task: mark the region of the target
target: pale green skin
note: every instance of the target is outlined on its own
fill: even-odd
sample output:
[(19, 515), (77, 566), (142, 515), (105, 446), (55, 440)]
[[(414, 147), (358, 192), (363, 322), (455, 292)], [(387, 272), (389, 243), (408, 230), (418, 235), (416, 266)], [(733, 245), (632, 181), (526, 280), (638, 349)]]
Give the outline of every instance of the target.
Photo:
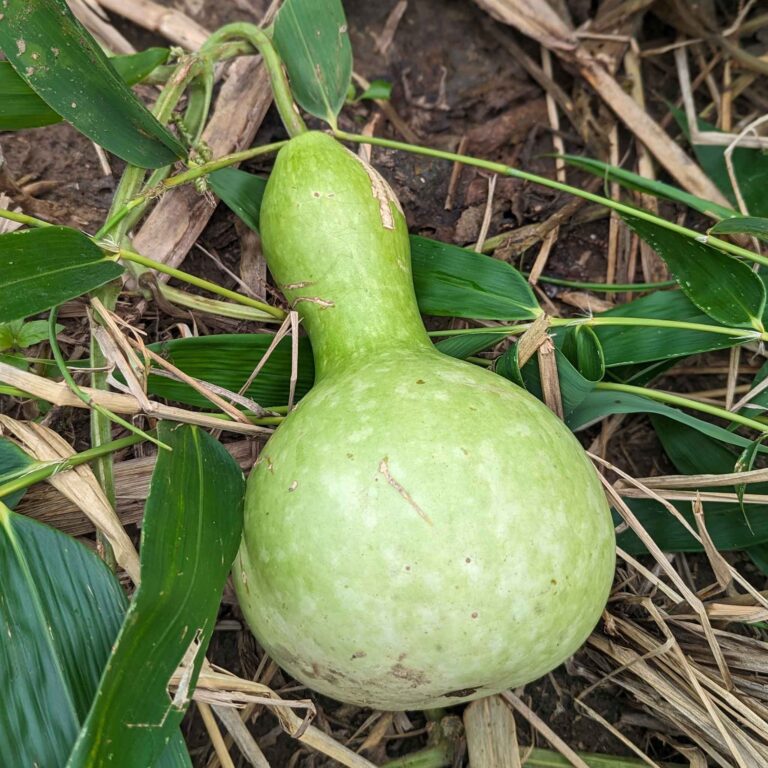
[(498, 375), (434, 351), (423, 327), (413, 293), (406, 226), (395, 202), (386, 202), (394, 227), (386, 227), (365, 166), (332, 139), (312, 132), (294, 139), (280, 152), (264, 198), (261, 217), (263, 243), (271, 271), (301, 314), (314, 347), (317, 383), (267, 443), (248, 482), (244, 536), (235, 570), (235, 586), (248, 622), (263, 646), (284, 669), (308, 686), (335, 699), (385, 710), (434, 708), (476, 698), (536, 679), (560, 664), (582, 644), (598, 620), (607, 598), (614, 573), (614, 531), (600, 481), (575, 437), (542, 403)]

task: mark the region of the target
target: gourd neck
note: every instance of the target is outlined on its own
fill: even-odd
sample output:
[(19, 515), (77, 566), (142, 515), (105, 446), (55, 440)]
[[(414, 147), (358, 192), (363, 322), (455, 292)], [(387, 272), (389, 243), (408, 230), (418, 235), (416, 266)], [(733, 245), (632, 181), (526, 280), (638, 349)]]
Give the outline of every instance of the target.
[(286, 294), (297, 294), (289, 299), (301, 318), (312, 344), (317, 381), (344, 370), (368, 362), (372, 356), (399, 351), (432, 350), (432, 344), (425, 330), (417, 309), (410, 281), (392, 281), (385, 286), (361, 282), (356, 286), (343, 291), (343, 302), (323, 298), (323, 292), (312, 290), (313, 286), (297, 289), (282, 288)]
[(262, 243), (270, 271), (293, 308), (299, 313), (312, 342), (318, 379), (370, 360), (370, 356), (395, 350), (411, 351), (432, 349), (419, 313), (412, 282), (409, 239), (405, 218), (391, 189), (375, 170), (325, 134), (309, 132), (293, 139), (280, 151), (265, 191), (261, 212)]

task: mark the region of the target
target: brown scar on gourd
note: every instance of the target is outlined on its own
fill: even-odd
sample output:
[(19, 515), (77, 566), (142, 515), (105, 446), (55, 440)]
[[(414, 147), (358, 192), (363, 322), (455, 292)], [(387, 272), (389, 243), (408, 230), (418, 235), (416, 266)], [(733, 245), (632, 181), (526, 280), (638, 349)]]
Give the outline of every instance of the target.
[(313, 285), (316, 283), (313, 281), (302, 281), (300, 282), (290, 283), (283, 285), (283, 290), (295, 290), (305, 288)]
[(431, 526), (434, 524), (429, 516), (417, 503), (410, 494), (391, 474), (389, 469), (387, 456), (380, 461), (378, 470), (385, 478), (389, 485), (393, 487), (408, 504), (414, 508), (421, 518)]
[(332, 301), (323, 299), (319, 297), (296, 297), (292, 303), (292, 307), (295, 307), (298, 303), (302, 301), (312, 303), (319, 305), (322, 309), (334, 307), (335, 303)]
[(394, 204), (398, 211), (403, 214), (401, 205), (388, 184), (378, 172), (378, 171), (355, 154), (347, 150), (363, 168), (371, 181), (371, 189), (373, 197), (378, 202), (382, 224), (385, 229), (394, 230), (395, 226), (394, 216), (390, 204)]

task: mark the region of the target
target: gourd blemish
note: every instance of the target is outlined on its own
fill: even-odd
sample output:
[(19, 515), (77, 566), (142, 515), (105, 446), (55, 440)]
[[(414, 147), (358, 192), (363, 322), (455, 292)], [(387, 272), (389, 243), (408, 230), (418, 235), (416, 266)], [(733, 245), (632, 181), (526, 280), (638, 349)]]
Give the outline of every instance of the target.
[(328, 135), (309, 132), (292, 139), (279, 153), (261, 207), (262, 244), (272, 275), (300, 315), (312, 343), (316, 367), (316, 383), (267, 443), (248, 481), (244, 534), (235, 569), (235, 582), (244, 614), (261, 644), (284, 669), (311, 688), (339, 700), (386, 710), (434, 708), (476, 698), (531, 681), (559, 665), (585, 641), (605, 606), (614, 570), (614, 528), (598, 476), (575, 437), (541, 402), (494, 373), (441, 354), (431, 344), (419, 315), (411, 278), (408, 234), (402, 211), (385, 180)]

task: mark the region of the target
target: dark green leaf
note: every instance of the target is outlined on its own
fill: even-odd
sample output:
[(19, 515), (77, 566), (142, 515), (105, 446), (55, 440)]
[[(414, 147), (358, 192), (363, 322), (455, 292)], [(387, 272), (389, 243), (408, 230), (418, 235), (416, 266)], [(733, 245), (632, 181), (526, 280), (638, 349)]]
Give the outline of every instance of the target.
[(416, 236), (410, 236), (414, 284), (421, 311), (427, 314), (482, 319), (513, 320), (534, 320), (541, 312), (532, 290), (523, 276), (509, 264), (459, 247)]
[[(0, 64), (0, 131), (7, 131), (44, 126), (59, 122), (64, 118), (48, 106), (16, 72), (9, 62), (3, 60)], [(123, 80), (129, 85), (140, 82), (152, 71), (167, 60), (169, 52), (166, 48), (151, 48), (139, 53), (111, 58), (110, 62)]]
[(766, 301), (766, 292), (761, 280), (746, 264), (712, 247), (638, 218), (623, 215), (629, 226), (643, 238), (665, 260), (689, 299), (712, 318), (725, 325), (751, 327), (762, 331), (762, 317)]
[(141, 82), (146, 78), (158, 67), (166, 63), (170, 54), (169, 49), (161, 47), (151, 47), (137, 53), (112, 57), (108, 59), (116, 71), (126, 84), (133, 85)]
[(0, 600), (0, 682), (7, 693), (0, 711), (0, 741), (3, 745), (3, 763), (11, 766), (64, 766), (76, 738), (80, 723), (87, 712), (112, 643), (121, 623), (125, 599), (116, 579), (95, 555), (70, 537), (22, 516), (10, 512), (0, 505), (0, 582), (3, 596)]
[(768, 575), (768, 543), (763, 543), (758, 545), (753, 546), (746, 550), (751, 559), (757, 568), (761, 570), (763, 574)]
[(131, 164), (152, 168), (170, 164), (185, 155), (185, 150), (169, 131), (159, 123), (135, 96), (116, 71), (98, 45), (71, 12), (64, 0), (28, 0), (6, 6), (0, 28), (0, 47), (18, 74), (53, 111), (63, 117), (88, 137)]
[[(48, 339), (48, 321), (31, 321), (15, 320), (7, 323), (0, 323), (0, 351), (11, 349), (25, 349)], [(63, 326), (57, 324), (56, 329), (57, 334), (63, 330)]]
[[(142, 582), (134, 596), (100, 684), (93, 705), (70, 758), (68, 768), (94, 768), (114, 764), (114, 755), (120, 755), (120, 768), (144, 768), (153, 764), (178, 728), (193, 691), (215, 623), (222, 591), (241, 537), (244, 478), (236, 463), (219, 442), (198, 428), (159, 423), (158, 438), (173, 449), (160, 451), (152, 479), (142, 530), (141, 561)], [(169, 700), (167, 683), (189, 649), (194, 652), (186, 693), (174, 701)], [(147, 727), (134, 727), (138, 722)]]
[(447, 355), (461, 359), (464, 359), (488, 348), (493, 346), (503, 340), (503, 336), (497, 333), (481, 334), (466, 334), (454, 336), (442, 339), (437, 342), (435, 346), (439, 351)]
[[(565, 419), (576, 409), (595, 387), (595, 381), (591, 381), (584, 377), (571, 363), (558, 347), (555, 350), (559, 384)], [(520, 370), (517, 355), (519, 345), (515, 344), (506, 351), (496, 362), (495, 371), (506, 378), (523, 387), (542, 401), (543, 395), (538, 358), (535, 354)]]
[[(751, 504), (745, 505), (748, 517), (744, 517), (737, 502), (730, 503), (714, 503), (706, 505), (706, 528), (717, 550), (745, 549), (768, 542), (768, 518), (758, 506)], [(702, 552), (702, 546), (670, 513), (664, 506), (653, 500), (628, 500), (631, 508), (653, 540), (665, 551)], [(634, 533), (630, 529), (617, 537), (617, 544), (631, 554), (646, 553), (646, 548)], [(695, 531), (696, 523), (690, 504), (676, 503), (675, 506), (686, 519)]]
[[(764, 193), (768, 182), (768, 155), (757, 148), (736, 147), (731, 156), (734, 173), (749, 214), (753, 216), (768, 216), (768, 196)], [(725, 159), (726, 146), (704, 145), (693, 145), (694, 152), (703, 170), (718, 187), (732, 204), (736, 205), (736, 199)], [(690, 139), (686, 117), (682, 111), (673, 107), (672, 111), (683, 130)], [(699, 118), (698, 127), (700, 131), (717, 131), (716, 127)]]
[(638, 394), (603, 390), (596, 390), (587, 396), (567, 421), (573, 432), (600, 421), (610, 415), (638, 413), (660, 415), (680, 422), (700, 432), (724, 443), (741, 447), (747, 447), (751, 441), (721, 427), (709, 423), (669, 406)]
[[(634, 325), (630, 326), (596, 326), (594, 330), (602, 346), (606, 367), (616, 366), (676, 358), (712, 350), (734, 346), (739, 340), (716, 334), (672, 328), (662, 328)], [(697, 307), (680, 291), (658, 291), (649, 295), (621, 305), (602, 313), (596, 314), (596, 318), (629, 317), (676, 321), (707, 325), (718, 325)]]
[[(721, 474), (733, 472), (737, 456), (721, 443), (681, 423), (664, 418), (652, 417), (654, 428), (669, 458), (681, 474)], [(704, 504), (707, 531), (718, 549), (738, 549), (757, 546), (768, 539), (768, 524), (760, 506), (749, 504), (742, 506), (737, 501)], [(703, 547), (663, 506), (653, 501), (633, 500), (630, 505), (654, 540), (664, 551), (702, 551)], [(619, 545), (633, 553), (646, 552), (645, 547), (631, 530), (619, 536)], [(697, 529), (690, 503), (675, 501), (674, 505), (687, 520), (693, 529)], [(768, 493), (768, 483), (758, 483), (748, 486), (751, 493)], [(733, 493), (733, 487), (723, 486), (716, 490)]]
[[(37, 463), (35, 459), (31, 457), (8, 438), (0, 437), (0, 485), (16, 478)], [(25, 488), (5, 497), (0, 497), (0, 499), (8, 508), (13, 509), (25, 494)]]
[(379, 79), (371, 82), (369, 86), (358, 96), (353, 99), (354, 103), (364, 100), (383, 100), (388, 101), (391, 99), (392, 83), (386, 80)]
[(646, 193), (655, 196), (682, 203), (705, 215), (726, 219), (732, 216), (738, 216), (738, 212), (686, 192), (666, 183), (645, 178), (639, 175), (615, 166), (604, 163), (598, 160), (571, 155), (562, 156), (567, 163), (610, 181), (614, 181), (626, 188)]
[(288, 71), (294, 96), (299, 105), (313, 115), (335, 126), (336, 118), (344, 103), (352, 73), (352, 54), (345, 15), (340, 0), (286, 0), (278, 13), (274, 26), (274, 43)]
[(764, 241), (768, 241), (768, 218), (756, 217), (736, 217), (718, 223), (709, 230), (711, 234), (724, 234), (743, 233), (752, 235)]
[(567, 328), (565, 333), (558, 334), (558, 337), (562, 336), (561, 349), (564, 355), (585, 379), (594, 382), (602, 380), (605, 375), (605, 361), (601, 344), (598, 337), (592, 328), (584, 325)]
[(122, 266), (111, 260), (89, 239), (79, 231), (63, 227), (47, 227), (38, 229), (22, 230), (0, 235), (0, 322), (6, 322), (38, 313), (88, 292), (120, 276), (123, 271)]
[[(222, 387), (236, 393), (247, 380), (273, 340), (273, 334), (259, 334), (226, 334), (180, 339), (152, 344), (151, 348), (184, 372), (196, 378)], [(245, 395), (264, 407), (285, 405), (288, 401), (291, 366), (291, 340), (285, 337), (275, 348)], [(151, 375), (148, 380), (148, 390), (151, 394), (197, 407), (210, 408), (210, 402), (186, 384), (167, 378)], [(300, 399), (310, 388), (314, 380), (314, 369), (311, 348), (307, 339), (302, 337), (299, 344), (298, 376), (295, 396)]]
[[(768, 408), (768, 389), (764, 389), (763, 391), (759, 392), (748, 401), (739, 412), (751, 418), (755, 418), (763, 414)], [(751, 384), (752, 389), (762, 383), (768, 376), (768, 362), (765, 362), (756, 374)]]
[(231, 168), (224, 168), (209, 174), (208, 180), (212, 190), (245, 224), (255, 231), (259, 232), (259, 220), (261, 204), (266, 185), (266, 180), (242, 170)]

